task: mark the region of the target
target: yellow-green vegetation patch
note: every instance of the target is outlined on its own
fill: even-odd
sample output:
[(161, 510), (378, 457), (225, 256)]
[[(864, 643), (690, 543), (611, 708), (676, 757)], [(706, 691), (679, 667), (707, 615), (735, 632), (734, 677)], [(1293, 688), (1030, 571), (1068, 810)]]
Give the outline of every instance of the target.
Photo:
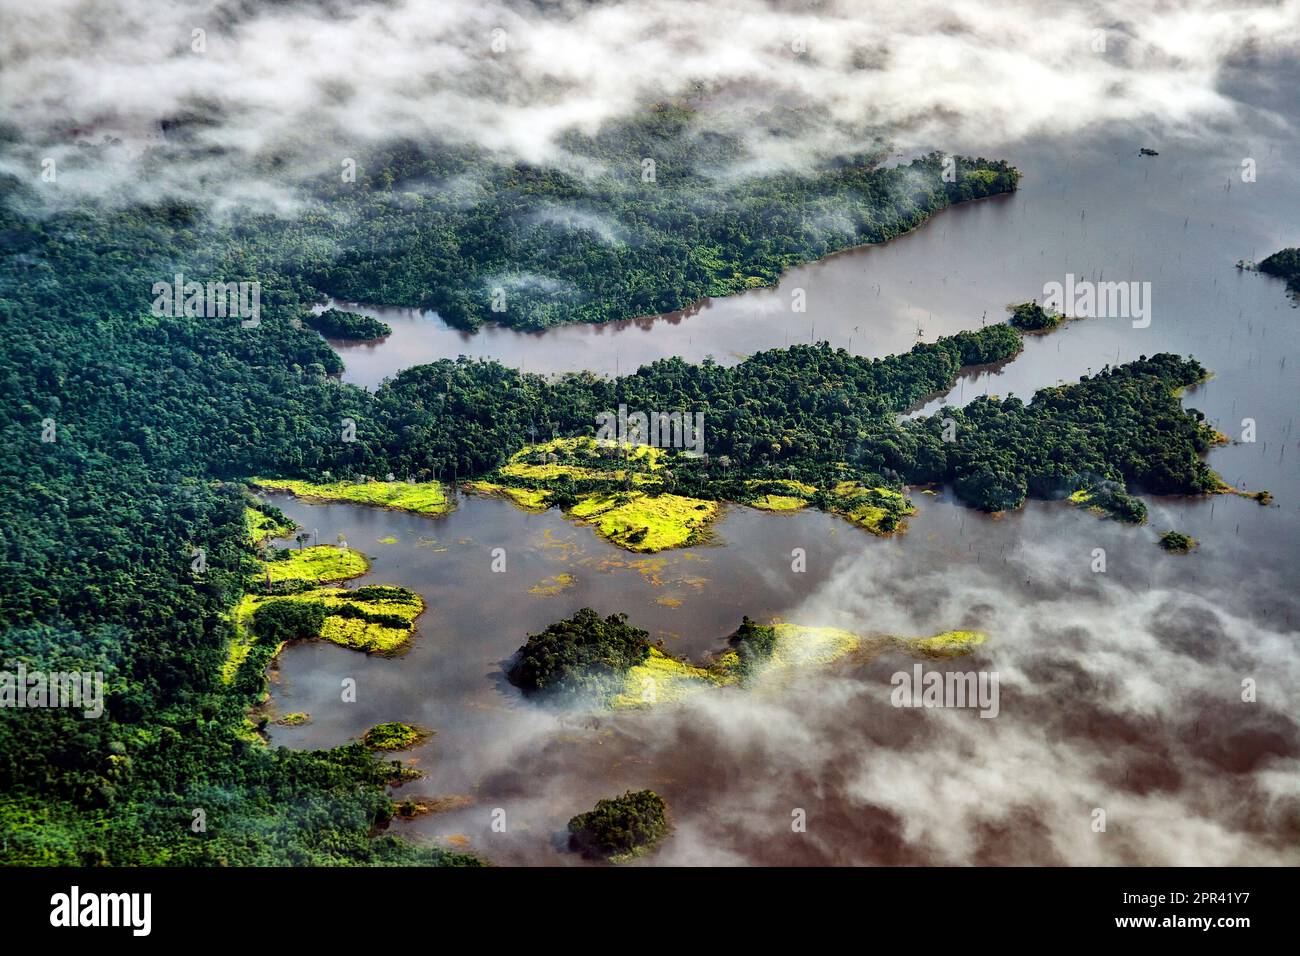
[[(237, 663), (226, 662), (231, 676), (224, 678), (229, 682), (247, 654), (252, 640), (252, 616), (260, 606), (273, 601), (285, 601), (317, 603), (323, 606), (325, 615), (320, 633), (315, 636), (352, 649), (376, 653), (392, 653), (403, 647), (414, 633), (414, 621), (426, 608), (420, 595), (400, 587), (373, 585), (354, 589), (326, 587), (284, 595), (245, 595), (234, 610), (235, 622), (243, 644)], [(232, 646), (232, 659), (240, 642)]]
[(885, 509), (874, 505), (866, 504), (860, 504), (852, 508), (836, 511), (856, 524), (874, 534), (880, 535), (887, 534), (882, 529), (882, 523), (888, 514)]
[(640, 462), (652, 470), (663, 467), (662, 460), (668, 453), (666, 449), (648, 444), (621, 444), (615, 441), (599, 439), (591, 436), (558, 437), (545, 442), (528, 445), (511, 456), (510, 462), (524, 461), (539, 455), (554, 455), (558, 458), (598, 457), (612, 455), (621, 458)]
[(252, 647), (250, 636), (243, 632), (239, 632), (233, 637), (227, 652), (227, 659), (223, 662), (220, 672), (221, 681), (227, 685), (232, 683), (239, 669), (247, 659)]
[(1209, 493), (1214, 494), (1230, 494), (1253, 500), (1262, 505), (1269, 505), (1273, 500), (1273, 495), (1268, 490), (1252, 491), (1237, 488), (1222, 480), (1219, 476), (1215, 475), (1218, 483)]
[(616, 545), (634, 552), (648, 553), (695, 543), (703, 536), (704, 529), (719, 514), (718, 502), (667, 494), (651, 495), (642, 492), (595, 493), (582, 496), (570, 511), (571, 516), (590, 522), (602, 536)]
[(801, 498), (770, 494), (765, 494), (752, 501), (748, 502), (749, 506), (757, 509), (769, 511), (792, 511), (800, 509), (806, 506), (808, 502)]
[(879, 635), (868, 638), (839, 627), (802, 625), (780, 622), (763, 626), (745, 616), (722, 650), (700, 665), (672, 656), (650, 641), (649, 633), (628, 623), (626, 615), (616, 614), (602, 619), (594, 609), (583, 608), (570, 618), (553, 623), (540, 633), (530, 635), (506, 670), (507, 679), (528, 694), (594, 695), (601, 703), (614, 709), (641, 708), (678, 700), (709, 687), (743, 685), (759, 674), (801, 667), (828, 665), (850, 656), (859, 659), (889, 650), (903, 651), (918, 657), (947, 658), (967, 653), (987, 640), (983, 631), (953, 630), (923, 638), (908, 639)]
[(659, 703), (675, 701), (702, 689), (730, 681), (718, 672), (696, 666), (666, 655), (656, 647), (652, 647), (646, 660), (626, 671), (622, 689), (609, 699), (610, 706), (615, 708), (646, 707)]
[(517, 505), (527, 510), (542, 511), (548, 507), (550, 492), (541, 489), (519, 488), (508, 488), (503, 489), (504, 493)]
[(540, 454), (553, 454), (559, 457), (572, 456), (580, 452), (594, 453), (600, 444), (591, 436), (574, 436), (572, 437), (561, 437), (538, 443), (528, 445), (511, 455), (510, 462), (519, 462)]
[(771, 663), (776, 666), (801, 666), (825, 664), (833, 662), (856, 650), (863, 643), (860, 636), (844, 629), (832, 627), (814, 627), (784, 623), (773, 624), (776, 639), (771, 656)]
[[(487, 481), (474, 482), (466, 487), (483, 493), (510, 494), (521, 506), (540, 510), (557, 501), (567, 507), (577, 492), (577, 504), (568, 508), (572, 517), (591, 520), (599, 533), (618, 546), (638, 552), (651, 552), (696, 543), (700, 529), (715, 517), (721, 504), (704, 499), (688, 499), (662, 492), (665, 479), (661, 472), (677, 460), (673, 451), (650, 445), (620, 445), (613, 442), (582, 437), (557, 439), (523, 447)], [(757, 509), (772, 512), (794, 512), (816, 503), (876, 535), (888, 535), (904, 529), (905, 518), (915, 512), (913, 504), (901, 493), (885, 487), (874, 487), (847, 478), (837, 481), (822, 496), (815, 485), (790, 478), (747, 478), (738, 500)], [(693, 503), (675, 507), (685, 500)]]
[(300, 726), (310, 723), (310, 717), (307, 713), (301, 712), (293, 712), (282, 716), (275, 722), (279, 725), (284, 726)]
[(256, 639), (250, 627), (250, 619), (253, 612), (261, 601), (269, 600), (269, 596), (245, 593), (231, 610), (230, 615), (234, 633), (227, 651), (227, 657), (220, 670), (220, 676), (223, 683), (228, 685), (233, 682), (240, 668), (248, 658)]
[(430, 731), (408, 723), (394, 721), (382, 723), (373, 727), (364, 734), (363, 741), (366, 746), (374, 750), (391, 751), (407, 750), (416, 746), (431, 735)]
[(817, 488), (811, 484), (791, 479), (750, 479), (746, 483), (753, 488), (762, 485), (775, 485), (796, 493), (809, 496), (816, 494)]
[(360, 552), (350, 548), (320, 545), (297, 550), (287, 549), (280, 553), (283, 557), (263, 562), (262, 571), (264, 577), (272, 583), (296, 580), (318, 583), (342, 581), (365, 574), (370, 566), (366, 556)]
[(391, 481), (315, 483), (289, 479), (253, 478), (251, 484), (267, 490), (290, 492), (299, 497), (327, 501), (339, 501), (377, 506), (429, 515), (443, 514), (452, 509), (441, 484), (437, 482), (405, 482)]
[[(643, 465), (651, 471), (657, 471), (666, 466), (663, 460), (668, 453), (664, 448), (645, 444), (639, 444), (622, 449), (624, 455), (627, 460)], [(614, 443), (612, 447), (619, 448)]]
[(519, 507), (531, 511), (545, 511), (549, 506), (550, 492), (542, 489), (515, 487), (484, 481), (470, 481), (461, 486), (470, 492), (482, 495), (506, 497)]
[[(647, 445), (623, 445), (581, 436), (554, 440), (526, 446), (511, 456), (508, 462), (496, 472), (501, 478), (545, 482), (566, 478), (581, 481), (629, 481), (638, 486), (658, 485), (661, 479), (653, 473), (666, 467), (665, 457), (668, 453), (664, 449)], [(597, 467), (602, 461), (624, 463), (626, 468)]]
[(249, 716), (245, 715), (240, 723), (233, 728), (235, 736), (248, 743), (262, 746), (267, 742), (261, 735), (260, 728), (257, 722), (253, 721)]
[(657, 648), (651, 648), (649, 659), (627, 670), (621, 691), (609, 700), (614, 708), (642, 707), (679, 699), (707, 687), (739, 684), (759, 670), (829, 665), (860, 650), (879, 649), (894, 644), (914, 654), (932, 658), (949, 658), (969, 653), (988, 638), (980, 631), (948, 631), (928, 638), (908, 639), (876, 638), (869, 642), (856, 633), (837, 627), (776, 623), (767, 627), (756, 627), (753, 633), (770, 632), (770, 644), (747, 662), (740, 656), (743, 649), (734, 644), (715, 656), (708, 667), (700, 667), (667, 655)]
[(286, 536), (294, 530), (295, 526), (291, 523), (281, 523), (274, 518), (252, 507), (245, 506), (244, 512), (247, 538), (252, 544), (256, 545), (269, 538), (277, 538)]
[(561, 573), (554, 576), (544, 579), (528, 589), (530, 593), (542, 596), (555, 596), (572, 587), (576, 581), (574, 575), (567, 573)]
[(574, 465), (555, 463), (542, 463), (512, 462), (499, 469), (499, 474), (510, 477), (542, 481), (554, 480), (564, 476), (576, 479), (608, 477), (609, 473)]
[(326, 609), (326, 618), (320, 637), (342, 646), (373, 653), (390, 654), (404, 647), (414, 632), (415, 620), (425, 609), (424, 601), (418, 594), (396, 586), (370, 586), (356, 589), (330, 589), (317, 592)]
[(1141, 524), (1146, 522), (1148, 514), (1146, 505), (1139, 499), (1125, 491), (1122, 486), (1112, 482), (1108, 482), (1080, 489), (1068, 496), (1067, 500), (1074, 505), (1100, 517), (1107, 517), (1130, 524)]
[(969, 653), (987, 640), (987, 635), (982, 631), (955, 630), (945, 632), (926, 638), (913, 639), (907, 642), (913, 651), (924, 656), (945, 658), (959, 656)]
[[(425, 609), (421, 598), (404, 589), (372, 587), (349, 591), (339, 588), (322, 587), (285, 595), (246, 593), (231, 611), (234, 633), (220, 671), (222, 682), (230, 684), (250, 654), (256, 638), (252, 631), (251, 618), (259, 606), (273, 600), (314, 601), (325, 605), (324, 627), (319, 635), (342, 645), (369, 651), (389, 652), (399, 647), (411, 636), (414, 618)], [(272, 559), (260, 561), (256, 584), (268, 585), (277, 590), (313, 584), (323, 585), (360, 576), (369, 569), (369, 561), (361, 552), (341, 547), (315, 546), (311, 548), (272, 550)]]
[(869, 487), (854, 481), (841, 480), (836, 483), (832, 492), (831, 511), (845, 518), (875, 535), (885, 536), (904, 529), (906, 517), (915, 513), (915, 507), (902, 493), (883, 487)]

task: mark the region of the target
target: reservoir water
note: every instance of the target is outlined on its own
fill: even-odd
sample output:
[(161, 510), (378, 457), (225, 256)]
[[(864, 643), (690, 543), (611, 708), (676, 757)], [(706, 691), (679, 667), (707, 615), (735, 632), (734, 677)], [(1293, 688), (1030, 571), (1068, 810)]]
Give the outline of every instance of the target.
[[(881, 540), (817, 511), (778, 516), (729, 505), (708, 545), (643, 557), (618, 550), (555, 511), (530, 515), (500, 500), (461, 497), (456, 511), (440, 518), (273, 498), (294, 520), (327, 542), (340, 533), (375, 559), (365, 583), (403, 584), (430, 604), (407, 654), (374, 658), (323, 643), (289, 646), (272, 672), (276, 711), (310, 713), (306, 726), (270, 726), (271, 743), (299, 748), (337, 746), (383, 720), (408, 720), (437, 732), (406, 758), (427, 776), (394, 792), (437, 798), (439, 811), (391, 825), (401, 835), (469, 849), (497, 863), (581, 864), (564, 846), (564, 823), (600, 798), (648, 786), (668, 800), (674, 833), (644, 864), (727, 863), (1300, 863), (1300, 652), (1297, 647), (1300, 508), (1300, 435), (1293, 427), (1300, 384), (1300, 316), (1281, 283), (1234, 267), (1300, 241), (1300, 191), (1293, 186), (1297, 142), (1161, 144), (1159, 157), (1138, 157), (1134, 140), (1099, 138), (1082, 144), (1021, 146), (1004, 154), (1025, 172), (1019, 193), (945, 211), (908, 236), (792, 270), (776, 288), (703, 304), (688, 314), (527, 334), (496, 328), (465, 336), (430, 315), (366, 308), (395, 327), (384, 344), (341, 346), (348, 380), (370, 387), (406, 366), (463, 353), (547, 373), (586, 368), (612, 375), (668, 355), (733, 362), (762, 349), (818, 339), (874, 357), (1004, 317), (1006, 304), (1041, 296), (1044, 283), (1066, 277), (1151, 282), (1152, 324), (1140, 330), (1124, 319), (1085, 319), (1026, 342), (1025, 352), (1005, 366), (972, 374), (924, 411), (987, 393), (1021, 395), (1140, 355), (1168, 351), (1197, 356), (1215, 375), (1184, 398), (1235, 440), (1253, 418), (1257, 440), (1213, 449), (1209, 464), (1230, 482), (1277, 496), (1267, 508), (1242, 498), (1151, 499), (1149, 526), (1130, 529), (1052, 501), (994, 518), (964, 508), (947, 493), (911, 495), (918, 509), (904, 535)], [(749, 616), (907, 636), (979, 627), (990, 639), (974, 656), (939, 666), (999, 673), (1001, 714), (892, 708), (891, 676), (914, 662), (896, 653), (774, 676), (749, 689), (726, 688), (642, 712), (558, 712), (528, 702), (502, 678), (502, 663), (534, 632), (584, 606), (626, 614), (674, 653), (702, 658)], [(1163, 554), (1155, 536), (1174, 528), (1203, 542), (1187, 557)], [(1241, 157), (1257, 154), (1258, 181), (1240, 180)], [(341, 703), (340, 681), (357, 679), (357, 702)], [(806, 290), (807, 313), (789, 311), (793, 288)], [(505, 548), (507, 571), (492, 572), (492, 548)], [(794, 548), (807, 552), (807, 571), (791, 570)]]

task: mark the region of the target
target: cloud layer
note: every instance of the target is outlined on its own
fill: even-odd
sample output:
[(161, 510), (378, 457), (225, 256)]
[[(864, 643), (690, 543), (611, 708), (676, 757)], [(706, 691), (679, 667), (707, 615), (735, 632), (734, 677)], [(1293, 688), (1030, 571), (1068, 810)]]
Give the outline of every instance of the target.
[[(913, 667), (913, 659), (893, 651), (862, 662), (771, 673), (749, 688), (722, 688), (651, 710), (575, 721), (558, 732), (540, 717), (523, 732), (495, 736), (479, 754), (477, 802), (460, 812), (430, 817), (414, 825), (430, 836), (466, 833), (475, 851), (499, 863), (574, 863), (558, 836), (570, 815), (609, 795), (649, 786), (668, 800), (675, 834), (650, 861), (659, 865), (1065, 865), (1294, 865), (1300, 861), (1300, 665), (1294, 652), (1298, 603), (1281, 570), (1276, 581), (1258, 568), (1247, 597), (1226, 570), (1251, 559), (1226, 552), (1193, 565), (1172, 557), (1153, 565), (1155, 546), (1138, 531), (1102, 521), (1081, 525), (1075, 512), (1035, 504), (1016, 517), (1016, 529), (971, 515), (971, 531), (943, 561), (914, 528), (897, 546), (869, 546), (843, 559), (827, 583), (784, 615), (791, 621), (845, 626), (863, 633), (921, 635), (956, 626), (983, 628), (990, 641), (975, 655), (923, 667), (999, 673), (1000, 713), (984, 720), (973, 710), (901, 709), (890, 705), (891, 675)], [(488, 810), (503, 806), (513, 823), (506, 834), (491, 831)], [(1112, 566), (1102, 575), (1089, 568), (1092, 547), (1105, 546)], [(1246, 678), (1255, 682), (1255, 701), (1241, 699)], [(799, 810), (807, 821), (803, 832), (792, 827)], [(1104, 810), (1105, 831), (1093, 827)]]
[(959, 143), (995, 150), (1003, 143), (1033, 135), (1068, 135), (1097, 124), (1128, 122), (1192, 129), (1232, 121), (1238, 106), (1221, 89), (1221, 71), (1229, 63), (1288, 54), (1300, 39), (1300, 0), (1271, 4), (1201, 0), (1138, 7), (1116, 0), (1075, 3), (1029, 0), (1001, 3), (871, 0), (786, 3), (761, 0), (531, 3), (520, 0), (328, 0), (290, 5), (196, 0), (51, 0), (36, 7), (5, 0), (6, 28), (0, 36), (5, 112), (32, 150), (9, 155), (6, 168), (33, 176), (32, 163), (79, 140), (115, 134), (136, 147), (156, 140), (159, 122), (189, 119), (184, 164), (141, 169), (127, 157), (66, 184), (107, 193), (128, 189), (201, 189), (255, 202), (269, 201), (272, 158), (299, 176), (336, 174), (342, 160), (395, 137), (471, 143), (532, 162), (561, 162), (560, 133), (575, 128), (588, 132), (656, 101), (684, 97), (700, 107), (703, 127), (736, 127), (753, 141), (755, 163), (794, 164), (888, 139), (902, 146)]

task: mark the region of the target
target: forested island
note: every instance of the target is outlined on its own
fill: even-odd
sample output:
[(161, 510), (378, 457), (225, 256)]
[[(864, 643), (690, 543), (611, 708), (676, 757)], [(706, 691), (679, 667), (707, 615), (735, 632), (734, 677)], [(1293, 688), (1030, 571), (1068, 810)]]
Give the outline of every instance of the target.
[(1039, 304), (1031, 301), (1010, 306), (1011, 315), (1010, 324), (1023, 331), (1034, 332), (1050, 331), (1060, 326), (1064, 319), (1062, 315)]
[(1286, 280), (1288, 289), (1293, 295), (1300, 296), (1300, 248), (1287, 248), (1271, 255), (1258, 264), (1257, 268), (1261, 272)]
[(538, 433), (594, 435), (596, 416), (610, 408), (705, 409), (708, 453), (698, 458), (676, 453), (657, 490), (702, 499), (747, 500), (765, 494), (816, 497), (782, 481), (832, 488), (849, 479), (867, 488), (951, 481), (960, 498), (985, 511), (1016, 508), (1029, 496), (1057, 499), (1104, 480), (1154, 493), (1204, 494), (1223, 487), (1201, 458), (1218, 438), (1199, 412), (1183, 410), (1175, 391), (1204, 379), (1207, 370), (1194, 360), (1163, 354), (1102, 370), (1075, 383), (1041, 390), (1028, 402), (1015, 397), (981, 397), (963, 408), (946, 408), (927, 418), (899, 421), (897, 414), (951, 385), (960, 368), (1011, 356), (1021, 347), (1013, 329), (995, 326), (916, 346), (909, 353), (881, 360), (856, 357), (823, 344), (763, 352), (732, 368), (664, 359), (616, 380), (578, 373), (550, 380), (479, 360), (443, 361), (405, 371), (373, 395), (356, 403), (359, 441), (338, 447), (316, 467), (332, 476), (395, 473), (424, 480), (488, 475), (559, 494), (584, 490), (584, 480), (608, 480), (558, 468), (531, 472), (511, 457)]
[[(359, 440), (325, 448), (334, 454), (307, 472), (334, 484), (255, 478), (255, 484), (321, 497), (389, 504), (397, 494), (429, 496), (433, 512), (446, 509), (436, 482), (473, 477), (467, 490), (505, 496), (525, 509), (559, 507), (627, 550), (654, 551), (703, 541), (721, 500), (779, 512), (815, 505), (878, 535), (900, 531), (914, 508), (902, 490), (908, 485), (950, 483), (960, 498), (985, 512), (1019, 507), (1027, 497), (1061, 498), (1134, 524), (1145, 520), (1145, 506), (1128, 491), (1192, 494), (1230, 490), (1201, 460), (1219, 437), (1199, 412), (1183, 410), (1177, 393), (1207, 375), (1200, 363), (1170, 355), (1147, 356), (1065, 386), (1041, 390), (1031, 399), (981, 397), (962, 409), (947, 408), (927, 418), (899, 421), (898, 414), (952, 385), (961, 368), (1011, 357), (1021, 348), (1017, 332), (1004, 324), (951, 336), (886, 359), (864, 359), (819, 344), (761, 353), (732, 368), (664, 359), (617, 380), (578, 373), (549, 379), (482, 361), (443, 361), (404, 371), (372, 395), (362, 393), (353, 407)], [(595, 440), (598, 415), (620, 407), (705, 411), (706, 453)], [(412, 476), (405, 482), (372, 482), (371, 476), (387, 473)], [(532, 442), (539, 433), (578, 436)]]
[(568, 823), (571, 849), (593, 857), (616, 863), (624, 862), (649, 851), (668, 834), (667, 805), (659, 795), (650, 790), (629, 791), (618, 797), (600, 800), (592, 810), (574, 817)]
[(387, 324), (366, 315), (332, 308), (328, 308), (319, 313), (305, 312), (301, 321), (306, 325), (328, 338), (362, 341), (375, 340), (391, 334), (392, 330)]
[(955, 630), (920, 638), (856, 634), (841, 628), (776, 622), (763, 626), (746, 616), (724, 645), (699, 665), (668, 653), (660, 643), (652, 643), (648, 632), (629, 624), (626, 613), (602, 616), (592, 608), (582, 608), (569, 618), (553, 623), (539, 633), (530, 635), (506, 668), (507, 679), (527, 696), (547, 704), (618, 709), (647, 707), (676, 700), (709, 688), (745, 685), (762, 671), (775, 668), (829, 664), (852, 655), (864, 656), (892, 649), (917, 658), (948, 658), (969, 653), (988, 639), (981, 631)]
[(1159, 539), (1159, 546), (1166, 551), (1175, 554), (1187, 554), (1194, 550), (1200, 544), (1196, 539), (1181, 532), (1171, 530), (1162, 533)]

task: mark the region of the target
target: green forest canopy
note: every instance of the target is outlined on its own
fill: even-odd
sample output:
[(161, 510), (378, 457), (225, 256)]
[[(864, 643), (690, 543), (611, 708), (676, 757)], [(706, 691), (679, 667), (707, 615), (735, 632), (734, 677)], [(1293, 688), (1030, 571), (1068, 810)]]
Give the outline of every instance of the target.
[[(436, 305), (450, 320), (473, 327), (489, 313), (481, 292), (507, 267), (522, 276), (544, 266), (566, 293), (520, 283), (504, 320), (528, 327), (661, 310), (774, 279), (783, 267), (851, 243), (899, 233), (946, 203), (1013, 187), (1015, 173), (1003, 164), (962, 161), (957, 183), (942, 183), (938, 156), (886, 171), (861, 162), (721, 187), (702, 172), (725, 145), (684, 141), (662, 150), (656, 191), (615, 171), (589, 185), (557, 172), (512, 166), (487, 173), (482, 203), (443, 209), (439, 190), (412, 198), (399, 187), (465, 173), (476, 156), (399, 150), (352, 192), (321, 197), (324, 212), (289, 221), (247, 216), (216, 226), (182, 203), (35, 214), (32, 195), (13, 178), (0, 179), (0, 379), (7, 397), (0, 418), (6, 453), (0, 461), (0, 618), (6, 659), (46, 670), (99, 669), (108, 676), (107, 716), (89, 721), (57, 709), (0, 713), (0, 823), (9, 863), (314, 864), (469, 862), (467, 858), (368, 834), (394, 811), (382, 785), (400, 771), (358, 745), (311, 753), (266, 747), (249, 732), (246, 710), (261, 697), (269, 648), (259, 643), (228, 687), (218, 676), (232, 635), (228, 614), (257, 565), (246, 525), (243, 478), (263, 473), (319, 479), (384, 474), (467, 477), (489, 471), (536, 433), (589, 433), (596, 412), (618, 406), (704, 411), (710, 455), (678, 478), (703, 489), (740, 475), (803, 475), (844, 465), (887, 482), (949, 480), (978, 507), (1000, 508), (1070, 485), (1089, 472), (1156, 491), (1204, 491), (1214, 480), (1200, 459), (1208, 431), (1171, 393), (1204, 372), (1195, 362), (1159, 355), (1023, 401), (986, 399), (942, 413), (958, 421), (957, 443), (944, 442), (941, 416), (898, 424), (895, 414), (950, 386), (961, 366), (1012, 356), (1020, 343), (1006, 326), (962, 334), (878, 361), (817, 345), (763, 353), (732, 369), (666, 359), (617, 380), (581, 374), (549, 381), (489, 362), (445, 361), (405, 371), (374, 394), (332, 380), (342, 361), (300, 318), (323, 293), (378, 302)], [(152, 314), (150, 288), (172, 274), (261, 283), (261, 323)], [(556, 230), (537, 198), (612, 215), (632, 237), (606, 242), (598, 229)], [(641, 144), (594, 139), (592, 155), (636, 156)], [(358, 441), (341, 440), (342, 420), (355, 421)], [(206, 808), (206, 829), (192, 829), (192, 808)], [(650, 123), (671, 131), (671, 113)]]

